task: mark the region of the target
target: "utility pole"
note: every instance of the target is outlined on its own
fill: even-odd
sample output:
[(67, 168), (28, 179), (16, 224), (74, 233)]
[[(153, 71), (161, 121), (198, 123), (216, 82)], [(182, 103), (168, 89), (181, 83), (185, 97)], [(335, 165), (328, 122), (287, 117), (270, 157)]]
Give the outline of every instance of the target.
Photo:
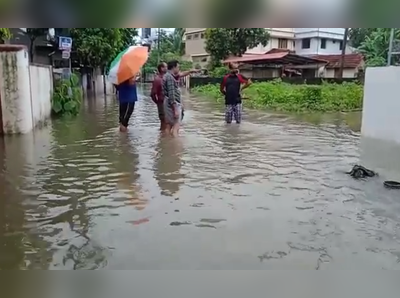
[(387, 66), (391, 66), (391, 60), (393, 52), (393, 44), (394, 40), (395, 28), (391, 28), (389, 44), (389, 48), (387, 62)]
[(343, 78), (343, 74), (345, 58), (346, 53), (347, 43), (348, 38), (349, 28), (345, 28), (344, 37), (343, 36), (342, 46), (342, 50), (340, 63), (339, 78), (341, 79)]
[(158, 29), (157, 36), (157, 45), (158, 61), (158, 65), (160, 62), (160, 42), (161, 32), (161, 28), (156, 28)]

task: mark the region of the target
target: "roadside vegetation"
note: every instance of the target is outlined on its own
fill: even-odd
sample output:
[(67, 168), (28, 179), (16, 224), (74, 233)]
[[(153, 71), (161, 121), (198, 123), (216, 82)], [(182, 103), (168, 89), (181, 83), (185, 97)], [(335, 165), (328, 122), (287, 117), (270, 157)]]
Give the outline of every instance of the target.
[(55, 86), (52, 101), (52, 111), (54, 116), (75, 116), (79, 114), (81, 106), (82, 98), (82, 91), (78, 76), (76, 74), (72, 74), (70, 79), (60, 79), (55, 82)]
[[(362, 84), (352, 83), (335, 84), (325, 83), (318, 85), (298, 85), (285, 83), (280, 80), (273, 80), (275, 81), (255, 83), (243, 92), (243, 102), (246, 106), (259, 109), (263, 108), (277, 111), (298, 112), (318, 112), (353, 111), (362, 109), (363, 95), (363, 88)], [(192, 92), (223, 102), (223, 96), (220, 91), (219, 85), (215, 84), (208, 84), (210, 85), (199, 86), (192, 89)]]

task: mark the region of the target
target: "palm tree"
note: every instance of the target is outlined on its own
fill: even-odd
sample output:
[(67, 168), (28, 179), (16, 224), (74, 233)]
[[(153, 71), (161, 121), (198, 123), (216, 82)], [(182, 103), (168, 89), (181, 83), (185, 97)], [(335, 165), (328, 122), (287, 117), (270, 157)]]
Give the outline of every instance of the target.
[(185, 45), (184, 40), (185, 28), (176, 28), (172, 34), (167, 35), (165, 41), (167, 45), (171, 52), (178, 54), (179, 56), (183, 56), (185, 52)]

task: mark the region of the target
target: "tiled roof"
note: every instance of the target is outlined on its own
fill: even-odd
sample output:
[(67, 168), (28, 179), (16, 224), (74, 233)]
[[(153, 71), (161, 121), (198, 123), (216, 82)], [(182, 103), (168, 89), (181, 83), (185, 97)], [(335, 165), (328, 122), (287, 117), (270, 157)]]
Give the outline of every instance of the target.
[(311, 57), (307, 57), (294, 54), (290, 53), (287, 51), (281, 51), (283, 52), (270, 53), (259, 55), (250, 55), (239, 57), (231, 57), (222, 62), (226, 64), (232, 62), (236, 63), (257, 64), (262, 64), (270, 62), (271, 63), (273, 62), (277, 64), (293, 64), (297, 65), (302, 64), (317, 64), (321, 63), (326, 64), (326, 61), (319, 59)]
[[(362, 55), (357, 53), (352, 53), (354, 54), (346, 54), (344, 57), (344, 68), (356, 68), (363, 64), (364, 60)], [(341, 60), (342, 55), (313, 55), (312, 58), (323, 60), (327, 61), (328, 63), (325, 68), (340, 68)]]
[(274, 48), (270, 50), (265, 54), (280, 53), (293, 53), (295, 52), (288, 49), (276, 48)]
[(265, 54), (257, 55), (250, 55), (239, 57), (231, 57), (224, 61), (224, 63), (235, 62), (241, 62), (239, 63), (258, 61), (269, 60), (282, 58), (288, 55), (288, 53), (286, 52), (282, 52), (280, 53)]

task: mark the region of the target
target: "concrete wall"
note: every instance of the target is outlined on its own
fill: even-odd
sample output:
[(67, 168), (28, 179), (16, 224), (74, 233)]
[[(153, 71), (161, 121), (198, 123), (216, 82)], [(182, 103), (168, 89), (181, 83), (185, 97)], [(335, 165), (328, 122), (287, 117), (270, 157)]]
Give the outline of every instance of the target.
[[(355, 78), (357, 74), (358, 70), (355, 68), (345, 68), (343, 71), (343, 78)], [(339, 69), (325, 69), (324, 72), (324, 78), (335, 78), (335, 71), (339, 73)], [(317, 70), (316, 76), (318, 77), (318, 72)]]
[(9, 45), (9, 46), (0, 46), (0, 92), (1, 102), (2, 124), (2, 129), (4, 134), (27, 133), (33, 129), (32, 110), (30, 90), (29, 67), (29, 60), (27, 50), (24, 46)]
[(52, 81), (52, 74), (51, 67), (30, 66), (29, 63), (27, 48), (23, 46), (13, 45), (4, 45), (0, 47), (0, 100), (1, 125), (0, 134), (21, 134), (29, 132), (38, 124), (50, 116), (51, 111)]
[[(104, 94), (104, 88), (103, 75), (97, 75), (95, 78), (95, 83), (96, 93), (100, 93)], [(106, 79), (106, 94), (109, 95), (114, 94), (114, 89), (112, 83), (107, 80), (107, 76)]]
[(400, 90), (400, 67), (381, 67), (367, 68), (365, 76), (364, 90), (363, 111), (362, 125), (361, 134), (365, 137), (398, 143), (400, 144), (400, 118), (399, 114), (400, 110), (400, 102), (399, 98)]
[(53, 79), (52, 70), (50, 66), (45, 66), (31, 65), (30, 68), (31, 97), (32, 107), (32, 111), (33, 123), (35, 127), (50, 117), (52, 108), (51, 103), (52, 96), (53, 92)]
[[(311, 38), (310, 41), (310, 47), (305, 49), (302, 48), (302, 40), (304, 39), (296, 39), (295, 44), (295, 50), (296, 54), (301, 55), (334, 55), (341, 54), (340, 44), (340, 40), (326, 38), (326, 48), (324, 49), (321, 48), (321, 38)], [(349, 46), (346, 49), (346, 53), (352, 53), (352, 51)]]

